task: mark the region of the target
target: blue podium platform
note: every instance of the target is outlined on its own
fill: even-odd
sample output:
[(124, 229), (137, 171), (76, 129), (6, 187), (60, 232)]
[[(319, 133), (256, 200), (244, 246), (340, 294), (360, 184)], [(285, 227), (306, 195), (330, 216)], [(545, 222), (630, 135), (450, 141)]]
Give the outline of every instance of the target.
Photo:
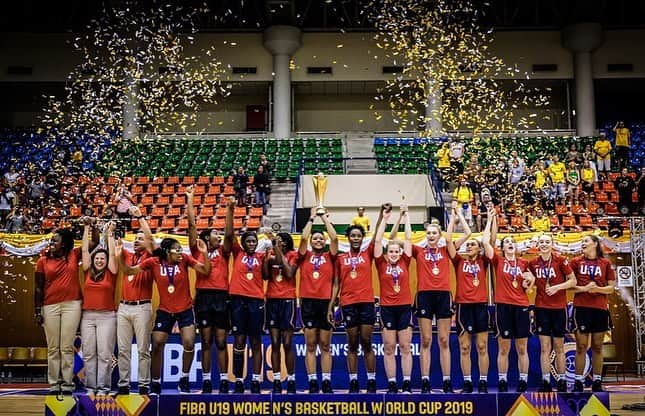
[(174, 391), (165, 391), (159, 396), (142, 396), (135, 394), (114, 397), (79, 394), (63, 397), (47, 396), (45, 415), (127, 416), (152, 416), (255, 415), (288, 416), (293, 415), (358, 416), (472, 415), (483, 416), (502, 415), (523, 416), (556, 415), (560, 416), (579, 415), (609, 415), (609, 393), (545, 393), (531, 392), (521, 393), (455, 394), (434, 393), (430, 394), (348, 394), (344, 391), (333, 394), (308, 394), (302, 391), (295, 395), (251, 394), (180, 394)]

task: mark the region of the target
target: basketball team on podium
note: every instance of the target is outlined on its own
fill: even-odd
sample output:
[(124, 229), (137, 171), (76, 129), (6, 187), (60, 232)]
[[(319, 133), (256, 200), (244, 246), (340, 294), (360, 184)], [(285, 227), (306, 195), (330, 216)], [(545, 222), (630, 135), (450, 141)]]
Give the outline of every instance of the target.
[[(593, 392), (602, 391), (602, 343), (605, 332), (611, 327), (607, 297), (614, 289), (615, 275), (596, 235), (586, 235), (581, 240), (582, 254), (570, 260), (553, 252), (553, 237), (544, 233), (537, 238), (538, 257), (528, 262), (520, 257), (513, 237), (503, 237), (500, 252), (495, 249), (497, 229), (496, 210), (491, 207), (481, 240), (474, 238), (462, 212), (453, 206), (445, 234), (436, 222), (426, 225), (426, 240), (413, 245), (409, 216), (405, 205), (395, 215), (390, 204), (382, 205), (372, 240), (364, 245), (366, 230), (358, 224), (347, 228), (348, 252), (340, 252), (337, 235), (328, 213), (313, 208), (297, 249), (289, 233), (279, 232), (270, 239), (259, 240), (256, 232), (244, 231), (237, 242), (233, 227), (235, 199), (228, 200), (224, 235), (216, 230), (196, 230), (193, 189), (187, 188), (190, 254), (185, 254), (178, 240), (165, 237), (157, 247), (144, 217), (135, 205), (129, 209), (141, 226), (130, 253), (114, 235), (114, 223), (104, 226), (103, 245), (90, 219), (84, 219), (83, 245), (75, 250), (71, 231), (57, 230), (36, 266), (36, 320), (44, 326), (48, 347), (48, 379), (52, 392), (73, 392), (73, 342), (80, 323), (87, 392), (99, 395), (109, 394), (111, 382), (110, 367), (114, 344), (118, 345), (119, 394), (130, 394), (132, 338), (138, 351), (137, 381), (140, 394), (161, 394), (163, 349), (176, 323), (179, 328), (183, 349), (181, 376), (178, 387), (181, 393), (191, 392), (188, 376), (193, 359), (197, 327), (202, 345), (202, 393), (213, 393), (213, 360), (217, 359), (219, 393), (261, 392), (262, 336), (267, 329), (270, 335), (274, 393), (281, 393), (286, 378), (286, 393), (296, 393), (294, 335), (296, 320), (296, 273), (300, 272), (298, 288), (306, 348), (305, 362), (310, 393), (332, 393), (330, 345), (338, 299), (347, 340), (347, 363), (350, 393), (359, 393), (358, 361), (361, 354), (367, 374), (366, 393), (376, 393), (376, 358), (371, 344), (376, 317), (372, 262), (378, 271), (380, 319), (388, 393), (411, 393), (413, 313), (417, 317), (420, 334), (421, 393), (430, 393), (431, 343), (436, 322), (443, 393), (453, 392), (449, 341), (453, 313), (456, 321), (464, 393), (486, 393), (489, 364), (488, 337), (493, 318), (498, 346), (498, 391), (509, 391), (508, 371), (511, 342), (515, 341), (519, 371), (518, 392), (526, 391), (529, 360), (526, 343), (532, 332), (531, 313), (540, 342), (542, 378), (538, 391), (552, 391), (552, 375), (557, 392), (566, 392), (564, 344), (565, 331), (574, 332), (576, 341), (574, 393), (584, 391), (583, 374), (588, 348), (592, 349)], [(574, 291), (573, 328), (568, 328), (567, 290)], [(232, 367), (235, 381), (229, 381), (228, 333), (233, 336)], [(159, 305), (152, 324), (152, 283), (158, 287)], [(472, 379), (471, 347), (476, 347), (479, 380)], [(116, 309), (113, 302), (119, 270), (122, 274), (120, 303)], [(251, 350), (250, 383), (244, 379), (247, 344)], [(196, 270), (195, 300), (191, 296), (188, 267)], [(417, 286), (410, 285), (410, 263), (416, 259)], [(494, 317), (489, 314), (489, 292), (494, 286)], [(402, 385), (397, 384), (397, 348), (402, 372)], [(388, 222), (394, 221), (389, 240), (383, 241)], [(77, 278), (79, 263), (84, 271), (83, 288)], [(456, 292), (452, 294), (450, 279), (453, 270), (456, 277)], [(326, 233), (312, 227), (317, 220), (323, 223)], [(405, 231), (403, 240), (396, 239), (401, 222)], [(457, 240), (452, 237), (459, 224), (463, 232)], [(555, 355), (555, 373), (551, 374), (551, 354)], [(528, 305), (531, 292), (535, 292), (535, 306)], [(319, 351), (321, 380), (318, 376), (317, 355)]]

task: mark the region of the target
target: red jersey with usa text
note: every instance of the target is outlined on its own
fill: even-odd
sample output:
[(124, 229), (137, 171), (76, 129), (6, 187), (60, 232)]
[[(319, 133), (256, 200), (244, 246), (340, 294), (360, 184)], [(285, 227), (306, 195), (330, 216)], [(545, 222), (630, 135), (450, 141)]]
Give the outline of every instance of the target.
[[(380, 298), (379, 302), (381, 306), (388, 306), (411, 305), (412, 301), (410, 286), (409, 266), (412, 259), (404, 253), (395, 265), (386, 260), (385, 255), (375, 258), (375, 262), (378, 272), (380, 288)], [(394, 290), (397, 285), (399, 287), (399, 291)]]
[[(495, 303), (507, 304), (521, 306), (529, 306), (529, 299), (526, 290), (523, 286), (523, 273), (527, 271), (528, 263), (524, 260), (516, 257), (514, 260), (509, 260), (495, 252), (491, 262), (495, 272), (495, 295), (494, 297)], [(517, 287), (514, 286), (513, 281), (515, 281)]]
[[(170, 313), (177, 313), (182, 312), (192, 307), (192, 299), (190, 291), (190, 284), (188, 270), (188, 266), (192, 267), (199, 262), (191, 256), (182, 253), (182, 257), (179, 263), (173, 265), (169, 264), (165, 261), (160, 261), (158, 257), (151, 257), (147, 259), (140, 264), (140, 268), (145, 271), (151, 271), (158, 289), (160, 299), (159, 306), (160, 310)], [(171, 294), (168, 290), (171, 285), (171, 281), (174, 288)]]
[(488, 303), (487, 272), (489, 261), (485, 256), (478, 255), (474, 260), (469, 260), (457, 254), (452, 260), (456, 274), (456, 291), (455, 302), (464, 304), (479, 303)]
[[(152, 288), (154, 279), (151, 272), (147, 271), (142, 271), (134, 275), (127, 275), (124, 273), (122, 278), (121, 295), (122, 300), (128, 301), (151, 300), (152, 298)], [(124, 250), (123, 254), (126, 264), (132, 267), (136, 266), (152, 256), (148, 250), (145, 249), (138, 253), (136, 252), (132, 253)]]
[[(196, 282), (195, 287), (198, 289), (220, 290), (227, 291), (229, 286), (228, 274), (229, 254), (224, 254), (221, 246), (213, 250), (209, 250), (208, 255), (211, 265), (210, 273), (206, 275), (196, 272)], [(190, 246), (191, 255), (198, 261), (203, 262), (203, 254), (198, 250), (196, 246)]]
[(336, 272), (340, 280), (340, 302), (341, 306), (345, 306), (357, 303), (374, 302), (374, 291), (372, 281), (372, 270), (373, 248), (374, 244), (372, 241), (366, 249), (360, 251), (358, 254), (351, 251), (347, 253), (343, 253), (339, 254), (336, 264)]
[[(329, 300), (331, 296), (334, 272), (334, 262), (337, 256), (332, 256), (329, 252), (325, 252), (319, 255), (309, 250), (303, 255), (298, 255), (297, 261), (299, 266), (300, 274), (300, 282), (299, 293), (301, 298)], [(314, 277), (316, 271), (318, 277)]]
[[(587, 259), (583, 256), (575, 257), (571, 262), (571, 267), (577, 279), (577, 286), (584, 286), (593, 281), (600, 287), (604, 287), (608, 285), (608, 281), (615, 281), (616, 279), (614, 271), (611, 266), (610, 261), (604, 258), (598, 258), (591, 260)], [(608, 307), (608, 295), (599, 293), (580, 292), (574, 295), (574, 306), (593, 308), (606, 310)]]
[[(271, 265), (271, 277), (268, 282), (267, 287), (266, 297), (273, 299), (296, 299), (296, 279), (295, 274), (291, 279), (287, 279), (283, 269), (282, 265)], [(298, 251), (293, 250), (283, 254), (286, 259), (288, 264), (293, 267), (297, 266)], [(269, 257), (274, 257), (273, 250), (269, 255)]]
[[(418, 284), (418, 291), (426, 291), (430, 290), (437, 291), (450, 291), (450, 259), (446, 247), (421, 247), (413, 245), (413, 256), (416, 260), (416, 265)], [(433, 272), (438, 270), (438, 275)]]
[(229, 294), (260, 299), (264, 299), (264, 283), (262, 277), (262, 266), (266, 253), (262, 252), (255, 252), (252, 254), (247, 254), (236, 240), (234, 241), (232, 249), (233, 261), (233, 266), (229, 289)]
[(567, 258), (557, 255), (553, 253), (548, 261), (539, 256), (529, 262), (529, 270), (533, 273), (536, 278), (535, 283), (536, 290), (535, 307), (551, 309), (562, 309), (567, 307), (567, 303), (566, 290), (561, 290), (550, 296), (546, 294), (546, 289), (547, 285), (552, 286), (566, 282), (566, 276), (573, 273), (571, 267)]

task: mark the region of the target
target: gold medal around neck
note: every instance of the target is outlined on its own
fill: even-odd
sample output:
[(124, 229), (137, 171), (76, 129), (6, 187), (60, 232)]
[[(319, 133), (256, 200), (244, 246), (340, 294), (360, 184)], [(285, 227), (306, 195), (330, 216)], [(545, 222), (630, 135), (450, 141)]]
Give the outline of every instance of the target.
[(248, 272), (246, 275), (246, 277), (248, 280), (252, 280), (253, 278), (254, 277), (252, 272)]
[(398, 284), (397, 284), (393, 286), (394, 291), (397, 293), (399, 293), (401, 289), (400, 285)]
[(513, 287), (516, 288), (518, 287), (518, 283), (517, 280), (513, 280), (512, 283)]
[(131, 282), (134, 280), (134, 275), (128, 275), (128, 281)]
[(438, 275), (440, 271), (438, 267), (434, 267), (432, 270), (432, 272), (434, 275)]
[(356, 279), (358, 275), (356, 270), (352, 270), (351, 272), (350, 270), (350, 276), (352, 279)]
[(173, 294), (175, 292), (175, 288), (174, 285), (172, 285), (168, 286), (168, 290), (167, 288), (168, 293)]
[(314, 279), (318, 279), (320, 277), (320, 273), (318, 271), (314, 271), (312, 275), (312, 276)]
[(281, 282), (283, 280), (283, 276), (280, 274), (279, 273), (276, 277), (276, 281), (279, 282)]
[(473, 281), (472, 281), (474, 286), (477, 287), (478, 287), (480, 283), (479, 279), (473, 279)]

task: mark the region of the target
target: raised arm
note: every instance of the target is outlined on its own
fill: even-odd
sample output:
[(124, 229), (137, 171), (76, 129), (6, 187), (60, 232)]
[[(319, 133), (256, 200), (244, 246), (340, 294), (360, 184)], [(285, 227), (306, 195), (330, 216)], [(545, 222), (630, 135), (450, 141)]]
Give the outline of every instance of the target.
[(194, 191), (192, 185), (186, 188), (185, 194), (187, 198), (187, 214), (188, 218), (189, 240), (189, 247), (195, 247), (198, 237), (196, 226), (194, 207)]
[(225, 234), (223, 244), (223, 249), (225, 253), (230, 253), (232, 250), (235, 236), (234, 235), (233, 223), (234, 221), (234, 208), (236, 204), (236, 199), (231, 197), (227, 202), (226, 208), (227, 208), (226, 214), (225, 227)]
[(406, 210), (403, 212), (404, 218), (404, 230), (405, 234), (404, 245), (404, 252), (408, 257), (412, 257), (412, 231), (410, 221), (409, 213), (406, 206)]
[(456, 215), (458, 219), (462, 226), (463, 231), (463, 235), (454, 242), (455, 248), (458, 251), (461, 246), (466, 241), (470, 238), (472, 232), (468, 224), (463, 215), (462, 211), (457, 208)]
[(202, 263), (196, 263), (193, 267), (196, 271), (203, 275), (209, 275), (211, 268), (211, 263), (209, 260), (208, 252), (206, 244), (204, 241), (197, 239), (196, 244), (197, 248), (202, 255), (204, 262)]
[(107, 224), (106, 231), (106, 236), (108, 247), (108, 270), (115, 275), (119, 274), (118, 273), (118, 261), (116, 257), (115, 250), (116, 243), (115, 242), (115, 237), (114, 233), (116, 224), (112, 220)]
[(134, 205), (129, 208), (130, 213), (134, 218), (138, 218), (139, 226), (144, 235), (145, 248), (150, 254), (154, 249), (154, 241), (152, 233), (150, 227), (138, 206)]
[(334, 256), (337, 255), (339, 243), (337, 233), (333, 225), (330, 220), (328, 211), (325, 214), (321, 216), (322, 220), (325, 225), (328, 236), (330, 240), (329, 253)]
[(115, 255), (118, 260), (119, 265), (119, 269), (126, 275), (135, 275), (141, 272), (140, 265), (130, 266), (125, 263), (123, 252), (123, 244), (121, 239), (117, 239), (115, 246)]
[(403, 216), (405, 215), (406, 211), (403, 210), (403, 206), (402, 206), (398, 217), (391, 230), (389, 239), (392, 240), (396, 239), (400, 226)]
[(90, 226), (88, 222), (84, 219), (83, 235), (81, 248), (82, 254), (82, 265), (83, 271), (89, 270), (91, 266), (91, 257), (89, 249), (90, 233)]
[[(383, 213), (386, 211), (390, 212), (392, 208), (391, 204), (390, 203), (386, 203), (381, 206), (377, 220), (375, 228), (375, 230), (378, 230), (379, 226), (383, 219)], [(369, 230), (365, 230), (366, 232)]]
[(377, 258), (381, 257), (383, 253), (383, 237), (385, 232), (385, 228), (388, 220), (392, 212), (382, 212), (382, 219), (378, 224), (378, 228), (376, 229), (376, 233), (374, 237), (374, 257)]
[(487, 220), (485, 228), (482, 237), (482, 242), (485, 254), (487, 258), (492, 259), (494, 255), (494, 248), (491, 242), (491, 234), (496, 232), (496, 212), (493, 208), (488, 210)]
[(446, 231), (446, 235), (445, 237), (446, 243), (446, 247), (450, 258), (454, 258), (457, 254), (457, 250), (452, 240), (452, 235), (454, 231), (456, 225), (457, 217), (456, 212), (456, 208), (453, 208)]
[(310, 217), (302, 231), (301, 237), (298, 249), (298, 253), (302, 256), (307, 253), (308, 245), (308, 241), (310, 237), (313, 224), (315, 220), (316, 216), (315, 212), (316, 208), (312, 207), (310, 211)]

